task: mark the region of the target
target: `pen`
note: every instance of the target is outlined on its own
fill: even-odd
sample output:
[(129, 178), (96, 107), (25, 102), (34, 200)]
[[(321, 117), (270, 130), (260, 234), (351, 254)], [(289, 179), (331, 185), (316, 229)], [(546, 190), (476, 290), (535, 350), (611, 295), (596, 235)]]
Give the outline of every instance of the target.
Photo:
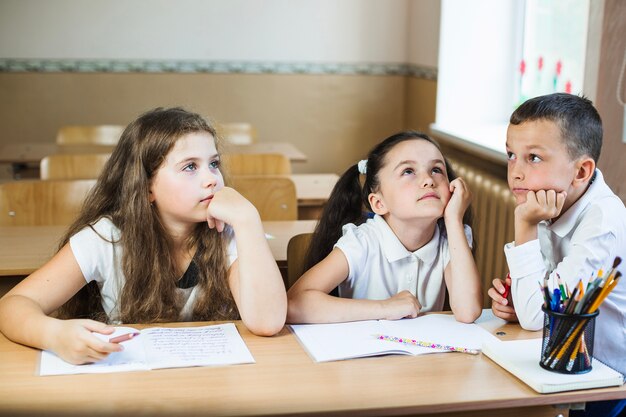
[(133, 332), (125, 334), (109, 339), (110, 344), (111, 343), (119, 343), (127, 341), (141, 334), (138, 332)]
[(467, 353), (477, 355), (480, 351), (476, 349), (472, 349), (461, 347), (456, 347), (448, 345), (444, 345), (436, 343), (421, 341), (409, 338), (401, 338), (397, 337), (378, 334), (379, 335), (374, 335), (378, 340), (382, 340), (401, 343), (411, 345), (436, 349), (445, 350), (456, 352)]
[(508, 279), (510, 282), (510, 273), (507, 273), (507, 275), (505, 279), (505, 288), (503, 294), (502, 292), (502, 297), (506, 299), (508, 296), (509, 295), (511, 286), (510, 285), (507, 281)]

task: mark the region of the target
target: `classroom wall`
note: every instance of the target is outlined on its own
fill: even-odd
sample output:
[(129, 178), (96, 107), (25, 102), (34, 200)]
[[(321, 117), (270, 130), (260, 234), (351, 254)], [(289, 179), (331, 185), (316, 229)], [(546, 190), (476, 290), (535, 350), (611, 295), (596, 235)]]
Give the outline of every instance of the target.
[(0, 97), (11, 97), (10, 101), (0, 100), (0, 125), (2, 141), (52, 142), (59, 124), (126, 124), (137, 114), (155, 106), (170, 106), (181, 105), (222, 122), (246, 120), (256, 126), (263, 141), (290, 141), (310, 157), (308, 163), (294, 163), (294, 172), (340, 172), (359, 159), (380, 138), (402, 128), (404, 112), (404, 93), (406, 81), (404, 76), (383, 76), (223, 74), (146, 74), (0, 73)]
[[(287, 0), (261, 0), (106, 1), (59, 0), (55, 2), (35, 0), (3, 0), (0, 4), (0, 144), (17, 141), (52, 142), (59, 126), (68, 124), (127, 123), (139, 113), (156, 106), (182, 105), (224, 122), (247, 121), (259, 131), (259, 141), (290, 141), (308, 155), (309, 162), (294, 164), (294, 172), (342, 172), (382, 138), (405, 127), (407, 123), (425, 130), (434, 118), (434, 86), (436, 82), (436, 48), (421, 35), (422, 29), (438, 18), (439, 0), (382, 2), (375, 0), (301, 0), (295, 5)], [(408, 42), (419, 33), (419, 42)], [(426, 33), (433, 40), (439, 34)]]

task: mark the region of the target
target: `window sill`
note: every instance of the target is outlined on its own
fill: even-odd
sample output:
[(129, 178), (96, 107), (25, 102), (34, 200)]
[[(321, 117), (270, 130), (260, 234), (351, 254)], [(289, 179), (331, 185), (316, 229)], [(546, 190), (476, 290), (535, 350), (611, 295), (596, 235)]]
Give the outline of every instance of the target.
[(506, 147), (505, 149), (507, 124), (494, 125), (464, 126), (460, 129), (434, 123), (430, 125), (431, 132), (437, 139), (446, 144), (501, 165), (506, 166), (507, 162)]

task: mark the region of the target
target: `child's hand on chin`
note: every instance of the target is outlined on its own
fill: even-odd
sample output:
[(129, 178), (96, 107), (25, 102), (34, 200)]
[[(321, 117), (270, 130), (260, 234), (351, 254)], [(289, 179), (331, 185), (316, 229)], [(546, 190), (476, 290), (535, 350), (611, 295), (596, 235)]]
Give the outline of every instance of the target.
[(463, 216), (470, 204), (472, 199), (472, 195), (468, 187), (462, 178), (458, 177), (450, 183), (450, 188), (451, 196), (444, 210), (444, 221), (446, 222), (457, 219), (462, 221)]
[(544, 220), (549, 220), (559, 216), (564, 205), (567, 194), (565, 191), (558, 192), (554, 190), (539, 190), (535, 191), (529, 190), (525, 202), (518, 205), (515, 209), (515, 215), (522, 221), (534, 225)]
[(207, 222), (210, 228), (216, 228), (218, 232), (222, 232), (226, 223), (235, 228), (240, 223), (245, 222), (252, 219), (259, 218), (256, 208), (245, 198), (238, 192), (231, 187), (225, 187), (215, 193), (207, 208)]

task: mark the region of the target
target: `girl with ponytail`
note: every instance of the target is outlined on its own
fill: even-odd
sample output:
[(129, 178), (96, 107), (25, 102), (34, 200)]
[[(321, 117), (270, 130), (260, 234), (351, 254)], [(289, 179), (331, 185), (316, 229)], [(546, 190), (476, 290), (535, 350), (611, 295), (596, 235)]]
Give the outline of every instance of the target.
[(398, 319), (417, 316), (421, 312), (442, 310), (447, 289), (451, 308), (457, 320), (470, 323), (481, 314), (482, 298), (481, 284), (472, 252), (470, 192), (464, 181), (456, 177), (436, 142), (422, 132), (407, 131), (393, 135), (374, 147), (366, 159), (350, 167), (340, 178), (332, 192), (312, 239), (306, 261), (306, 272), (288, 292), (288, 323), (321, 323), (376, 319)]

